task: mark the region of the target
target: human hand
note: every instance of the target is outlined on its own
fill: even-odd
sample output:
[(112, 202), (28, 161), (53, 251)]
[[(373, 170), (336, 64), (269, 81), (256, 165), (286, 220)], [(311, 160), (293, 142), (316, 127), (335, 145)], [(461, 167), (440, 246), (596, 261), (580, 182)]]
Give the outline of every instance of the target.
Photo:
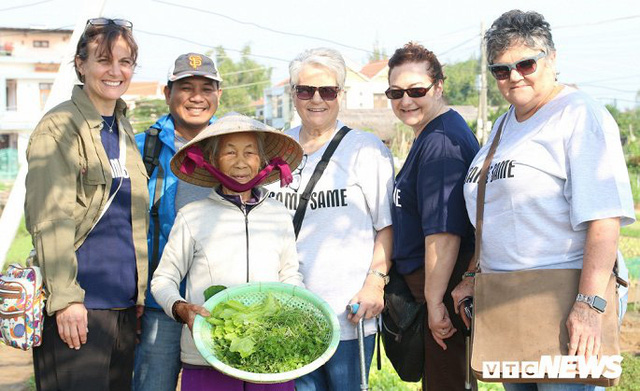
[(178, 316), (186, 323), (190, 330), (192, 330), (193, 323), (196, 315), (200, 315), (204, 317), (210, 316), (210, 313), (204, 307), (194, 304), (184, 302), (180, 302), (176, 304), (175, 311)]
[(55, 316), (59, 335), (63, 342), (67, 344), (69, 348), (79, 350), (81, 346), (87, 342), (88, 324), (87, 311), (83, 303), (73, 303), (64, 309), (56, 311)]
[(455, 305), (455, 310), (456, 314), (460, 315), (466, 327), (470, 328), (471, 324), (471, 320), (467, 316), (464, 310), (461, 310), (461, 306), (463, 301), (468, 297), (473, 297), (474, 293), (474, 282), (473, 278), (464, 278), (453, 290), (451, 293), (452, 298)]
[(447, 349), (444, 340), (454, 335), (457, 330), (452, 323), (444, 303), (441, 302), (433, 305), (428, 304), (428, 322), (429, 328), (435, 341), (441, 346), (443, 350)]
[(573, 356), (584, 356), (587, 360), (592, 356), (597, 356), (600, 350), (601, 342), (602, 315), (591, 308), (585, 303), (575, 302), (566, 322), (566, 326), (568, 330), (569, 338), (568, 355)]
[(370, 275), (365, 282), (361, 290), (350, 300), (349, 304), (359, 303), (358, 311), (354, 314), (350, 313), (346, 316), (350, 322), (357, 324), (360, 318), (364, 317), (366, 319), (372, 318), (380, 314), (384, 307), (384, 283), (380, 278), (380, 283), (377, 282), (372, 278), (377, 276)]

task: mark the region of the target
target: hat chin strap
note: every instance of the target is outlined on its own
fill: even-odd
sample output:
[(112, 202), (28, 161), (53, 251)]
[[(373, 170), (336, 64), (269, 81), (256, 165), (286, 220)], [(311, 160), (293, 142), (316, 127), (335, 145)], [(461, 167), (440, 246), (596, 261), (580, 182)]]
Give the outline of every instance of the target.
[(186, 175), (191, 175), (194, 171), (196, 167), (205, 169), (226, 188), (238, 193), (250, 190), (261, 183), (267, 178), (274, 168), (280, 170), (280, 181), (281, 187), (287, 186), (293, 179), (289, 165), (280, 157), (276, 157), (270, 160), (269, 164), (263, 169), (251, 180), (244, 184), (240, 183), (224, 174), (205, 160), (201, 149), (197, 145), (193, 145), (185, 151), (185, 157), (179, 170)]

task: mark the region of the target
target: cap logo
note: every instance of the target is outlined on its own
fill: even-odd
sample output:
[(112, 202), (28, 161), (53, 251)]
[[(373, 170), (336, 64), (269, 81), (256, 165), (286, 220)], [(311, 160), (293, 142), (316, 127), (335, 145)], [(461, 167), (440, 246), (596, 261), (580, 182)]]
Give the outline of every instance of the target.
[(201, 56), (196, 55), (192, 55), (190, 56), (189, 57), (189, 65), (195, 70), (197, 70), (202, 64), (202, 60)]

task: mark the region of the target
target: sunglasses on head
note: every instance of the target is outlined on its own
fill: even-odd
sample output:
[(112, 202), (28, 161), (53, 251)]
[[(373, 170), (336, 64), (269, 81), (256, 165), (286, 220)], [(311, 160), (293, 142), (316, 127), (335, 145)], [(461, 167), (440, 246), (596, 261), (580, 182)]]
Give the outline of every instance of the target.
[(385, 91), (385, 95), (386, 95), (388, 99), (394, 100), (401, 99), (404, 95), (405, 91), (409, 97), (414, 98), (420, 98), (425, 96), (431, 88), (435, 85), (436, 81), (435, 80), (432, 84), (427, 87), (416, 87), (405, 89), (395, 89), (389, 88)]
[(101, 17), (97, 18), (92, 18), (87, 20), (86, 26), (95, 26), (99, 27), (102, 26), (106, 26), (112, 24), (131, 30), (133, 25), (130, 21), (122, 19), (113, 19)]
[(341, 87), (333, 86), (323, 86), (319, 87), (302, 85), (295, 85), (294, 90), (298, 99), (303, 100), (308, 100), (312, 99), (317, 89), (323, 101), (331, 101), (336, 99)]
[(537, 68), (537, 60), (538, 60), (546, 56), (546, 52), (542, 51), (537, 55), (512, 63), (494, 64), (487, 66), (496, 80), (505, 80), (509, 78), (512, 70), (516, 70), (521, 76), (526, 76), (535, 72)]

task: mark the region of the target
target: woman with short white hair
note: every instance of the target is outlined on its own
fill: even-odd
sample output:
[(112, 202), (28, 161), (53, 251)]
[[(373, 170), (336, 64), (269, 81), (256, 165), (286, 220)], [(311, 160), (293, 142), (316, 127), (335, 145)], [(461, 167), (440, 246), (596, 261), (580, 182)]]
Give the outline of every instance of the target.
[[(360, 376), (357, 337), (355, 326), (359, 319), (365, 317), (365, 351), (367, 372), (373, 355), (375, 326), (374, 318), (383, 310), (383, 289), (388, 277), (392, 241), (391, 218), (391, 196), (393, 184), (393, 168), (391, 153), (378, 138), (370, 133), (358, 130), (350, 130), (339, 143), (311, 194), (297, 239), (300, 266), (307, 288), (328, 302), (339, 317), (341, 328), (341, 341), (335, 354), (325, 365), (308, 375), (296, 380), (297, 391), (322, 390), (360, 390)], [(304, 151), (303, 163), (294, 173), (293, 183), (286, 188), (271, 187), (272, 196), (283, 202), (293, 215), (309, 181), (329, 144), (345, 125), (337, 119), (344, 92), (346, 66), (339, 52), (326, 48), (316, 48), (301, 53), (290, 63), (290, 82), (294, 103), (302, 125), (284, 132), (301, 143)], [(354, 315), (347, 312), (345, 305), (359, 303), (359, 310)]]

